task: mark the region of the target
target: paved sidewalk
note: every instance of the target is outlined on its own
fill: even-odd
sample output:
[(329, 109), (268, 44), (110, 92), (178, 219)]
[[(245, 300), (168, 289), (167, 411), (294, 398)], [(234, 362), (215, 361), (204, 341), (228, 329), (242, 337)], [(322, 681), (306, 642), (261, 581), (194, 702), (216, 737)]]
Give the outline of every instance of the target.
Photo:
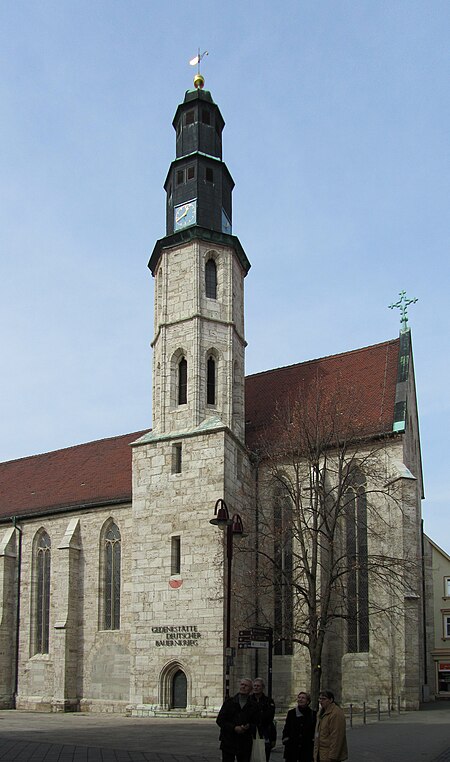
[[(213, 719), (188, 719), (129, 718), (113, 715), (54, 714), (31, 713), (7, 710), (0, 712), (0, 762), (221, 762), (218, 746), (218, 729)], [(440, 706), (429, 706), (422, 711), (392, 716), (379, 722), (372, 721), (366, 726), (360, 724), (348, 729), (349, 762), (450, 762), (450, 703)], [(280, 742), (272, 754), (271, 762), (283, 762), (283, 750)], [(283, 721), (278, 724), (280, 737)]]

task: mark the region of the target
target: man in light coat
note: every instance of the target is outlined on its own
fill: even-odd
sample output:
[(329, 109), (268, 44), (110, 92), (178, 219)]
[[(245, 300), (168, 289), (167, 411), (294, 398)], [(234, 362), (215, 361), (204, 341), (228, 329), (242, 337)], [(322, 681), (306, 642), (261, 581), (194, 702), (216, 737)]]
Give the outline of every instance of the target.
[(323, 690), (319, 696), (319, 701), (320, 709), (318, 714), (314, 744), (314, 762), (341, 762), (348, 759), (348, 753), (346, 737), (346, 721), (344, 713), (341, 708), (336, 705), (334, 701), (334, 694), (328, 690)]

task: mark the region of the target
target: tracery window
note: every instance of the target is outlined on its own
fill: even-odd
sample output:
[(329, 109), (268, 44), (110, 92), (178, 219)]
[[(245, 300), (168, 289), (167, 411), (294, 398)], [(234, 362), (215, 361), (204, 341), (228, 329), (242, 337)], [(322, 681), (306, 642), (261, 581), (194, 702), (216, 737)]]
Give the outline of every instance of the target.
[(217, 269), (215, 260), (211, 258), (206, 262), (205, 269), (205, 288), (207, 298), (216, 299), (217, 297)]
[(347, 652), (367, 652), (369, 648), (369, 618), (368, 595), (368, 551), (367, 528), (367, 497), (364, 484), (360, 484), (358, 487), (350, 486), (346, 493), (346, 548), (348, 569), (347, 586)]
[(50, 601), (50, 575), (51, 553), (51, 543), (49, 535), (43, 530), (37, 540), (35, 548), (35, 559), (34, 568), (36, 585), (35, 586), (34, 627), (34, 654), (41, 654), (49, 652), (49, 623)]
[(103, 625), (105, 630), (116, 630), (120, 628), (120, 598), (121, 576), (121, 537), (119, 529), (114, 522), (108, 528), (104, 536), (104, 545), (103, 549), (104, 557), (104, 621)]
[(187, 362), (184, 356), (179, 360), (178, 369), (178, 405), (187, 404)]
[(274, 654), (279, 655), (291, 655), (293, 651), (292, 637), (293, 625), (293, 591), (292, 587), (293, 571), (293, 549), (291, 525), (291, 506), (290, 499), (283, 486), (278, 486), (274, 494), (274, 559), (275, 563), (274, 594)]

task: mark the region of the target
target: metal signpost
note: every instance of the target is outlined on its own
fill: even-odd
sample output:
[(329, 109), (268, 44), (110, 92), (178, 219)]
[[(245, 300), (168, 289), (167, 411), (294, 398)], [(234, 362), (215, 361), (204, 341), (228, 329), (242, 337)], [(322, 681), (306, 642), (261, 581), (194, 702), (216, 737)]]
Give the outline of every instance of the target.
[(268, 694), (270, 698), (272, 694), (272, 666), (273, 644), (273, 633), (272, 628), (254, 627), (239, 631), (238, 642), (238, 649), (257, 648), (268, 649)]

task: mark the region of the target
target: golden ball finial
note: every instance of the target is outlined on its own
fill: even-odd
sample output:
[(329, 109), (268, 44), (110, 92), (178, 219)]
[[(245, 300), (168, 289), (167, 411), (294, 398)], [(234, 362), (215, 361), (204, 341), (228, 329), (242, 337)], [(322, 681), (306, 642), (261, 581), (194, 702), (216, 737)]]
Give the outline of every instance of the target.
[(198, 71), (194, 77), (194, 78), (193, 82), (196, 89), (203, 89), (205, 82), (205, 80), (203, 76), (202, 76)]

